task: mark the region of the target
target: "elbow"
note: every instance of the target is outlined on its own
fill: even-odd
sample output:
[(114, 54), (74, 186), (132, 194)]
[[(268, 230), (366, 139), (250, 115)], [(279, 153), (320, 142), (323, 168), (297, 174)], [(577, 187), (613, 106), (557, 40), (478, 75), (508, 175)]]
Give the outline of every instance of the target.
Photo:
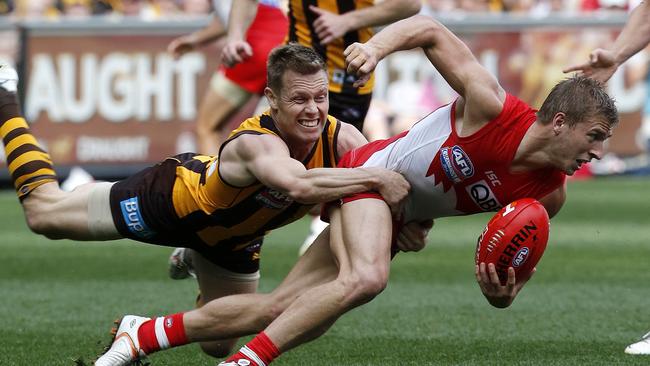
[(428, 40), (427, 44), (422, 47), (426, 47), (424, 48), (434, 45), (442, 32), (445, 28), (441, 23), (429, 16), (421, 15), (417, 15), (411, 18), (410, 18), (409, 22), (416, 24), (415, 28), (417, 28), (419, 36), (424, 39)]
[(299, 181), (292, 185), (292, 186), (287, 192), (288, 197), (292, 200), (299, 203), (306, 204), (310, 204), (318, 202), (318, 199), (315, 197), (316, 193), (312, 186)]

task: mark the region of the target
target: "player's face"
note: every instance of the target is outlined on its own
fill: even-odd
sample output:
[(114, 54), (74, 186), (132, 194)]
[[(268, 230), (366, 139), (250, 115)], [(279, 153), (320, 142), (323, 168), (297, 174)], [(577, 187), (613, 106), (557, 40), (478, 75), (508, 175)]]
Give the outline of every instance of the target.
[(561, 146), (557, 151), (558, 156), (562, 158), (562, 168), (567, 175), (572, 175), (584, 164), (594, 159), (602, 159), (604, 148), (604, 141), (612, 135), (611, 128), (604, 118), (600, 117), (594, 117), (578, 123), (571, 127), (567, 126)]
[(274, 118), (284, 138), (293, 141), (307, 144), (317, 141), (322, 131), (329, 109), (327, 74), (323, 71), (308, 75), (303, 75), (289, 70), (283, 77), (283, 86), (281, 91), (271, 102), (271, 106), (275, 111)]

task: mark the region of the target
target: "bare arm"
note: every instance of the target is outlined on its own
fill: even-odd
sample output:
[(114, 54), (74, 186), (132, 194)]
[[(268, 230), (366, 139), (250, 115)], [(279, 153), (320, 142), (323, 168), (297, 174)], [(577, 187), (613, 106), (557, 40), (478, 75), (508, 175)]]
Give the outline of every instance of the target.
[(226, 31), (218, 16), (214, 15), (212, 21), (205, 27), (193, 33), (176, 38), (170, 42), (167, 48), (167, 51), (172, 54), (175, 59), (186, 53), (213, 41), (225, 35)]
[(644, 1), (633, 10), (628, 21), (610, 49), (597, 49), (591, 52), (589, 61), (583, 64), (572, 66), (563, 71), (566, 72), (579, 71), (602, 82), (607, 81), (613, 74), (619, 66), (650, 43), (650, 2)]
[(351, 150), (362, 146), (368, 143), (367, 139), (365, 138), (363, 134), (352, 125), (347, 123), (342, 122), (337, 142), (337, 153), (340, 159), (346, 153)]
[(440, 23), (428, 17), (422, 16), (415, 16), (388, 26), (378, 33), (365, 44), (356, 43), (347, 48), (344, 53), (348, 67), (348, 72), (358, 74), (360, 78), (359, 83), (367, 81), (372, 71), (380, 60), (396, 51), (422, 47), (433, 66), (437, 69), (449, 84), (461, 97), (457, 103), (457, 107), (460, 114), (456, 116), (464, 119), (464, 127), (470, 125), (481, 125), (497, 116), (501, 112), (505, 98), (505, 92), (491, 74), (479, 63), (465, 44)]
[(417, 0), (385, 0), (372, 6), (351, 11), (341, 14), (337, 14), (311, 5), (310, 10), (318, 16), (314, 22), (313, 26), (322, 44), (327, 44), (338, 38), (342, 37), (345, 33), (367, 27), (373, 27), (388, 24), (408, 17), (417, 14), (421, 7), (421, 1)]
[(616, 61), (619, 65), (627, 60), (633, 55), (638, 52), (650, 43), (650, 2), (644, 1), (634, 9), (629, 18), (628, 22), (619, 35), (611, 50), (614, 52)]
[(561, 187), (560, 187), (539, 200), (545, 208), (550, 218), (554, 217), (560, 210), (564, 203), (566, 199), (566, 183)]
[(238, 0), (232, 2), (231, 9), (228, 21), (228, 41), (223, 52), (223, 61), (225, 65), (232, 66), (243, 61), (252, 56), (252, 48), (246, 40), (246, 34), (257, 13), (258, 0)]
[(389, 197), (384, 196), (388, 204), (396, 207), (408, 193), (410, 186), (399, 173), (380, 168), (319, 168), (307, 170), (300, 162), (290, 157), (287, 147), (280, 138), (270, 135), (244, 135), (230, 142), (222, 151), (220, 166), (220, 173), (225, 180), (237, 186), (244, 186), (258, 181), (267, 186), (282, 192), (298, 202), (307, 204), (332, 201), (353, 194), (377, 189), (381, 194), (388, 193)]

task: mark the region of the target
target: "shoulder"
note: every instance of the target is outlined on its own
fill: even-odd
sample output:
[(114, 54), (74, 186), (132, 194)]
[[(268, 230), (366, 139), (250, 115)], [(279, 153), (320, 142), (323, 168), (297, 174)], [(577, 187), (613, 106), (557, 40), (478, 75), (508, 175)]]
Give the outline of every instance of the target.
[(340, 128), (337, 140), (337, 150), (338, 156), (342, 156), (349, 151), (364, 145), (368, 143), (367, 139), (363, 135), (361, 132), (356, 129), (353, 125), (343, 122), (339, 121)]
[(259, 156), (263, 156), (279, 154), (289, 154), (288, 148), (284, 141), (278, 136), (271, 134), (258, 134), (252, 133), (250, 134), (241, 134), (229, 142), (222, 150), (220, 156), (220, 161), (237, 160), (242, 160), (246, 161), (251, 160)]

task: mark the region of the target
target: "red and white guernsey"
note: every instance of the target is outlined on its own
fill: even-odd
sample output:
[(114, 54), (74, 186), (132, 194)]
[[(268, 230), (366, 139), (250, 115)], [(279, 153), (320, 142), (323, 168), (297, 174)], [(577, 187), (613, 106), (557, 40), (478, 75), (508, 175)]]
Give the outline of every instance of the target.
[(449, 216), (473, 214), (485, 211), (495, 211), (514, 200), (527, 197), (540, 199), (564, 184), (565, 176), (562, 171), (550, 168), (514, 174), (509, 171), (511, 163), (523, 137), (536, 118), (535, 111), (516, 97), (508, 94), (500, 114), (471, 136), (459, 137), (455, 128), (455, 103), (439, 108), (417, 123), (410, 130), (386, 140), (376, 141), (349, 152), (338, 166), (354, 167), (358, 166), (373, 167), (383, 167), (402, 173), (412, 186), (405, 207), (404, 222)]

